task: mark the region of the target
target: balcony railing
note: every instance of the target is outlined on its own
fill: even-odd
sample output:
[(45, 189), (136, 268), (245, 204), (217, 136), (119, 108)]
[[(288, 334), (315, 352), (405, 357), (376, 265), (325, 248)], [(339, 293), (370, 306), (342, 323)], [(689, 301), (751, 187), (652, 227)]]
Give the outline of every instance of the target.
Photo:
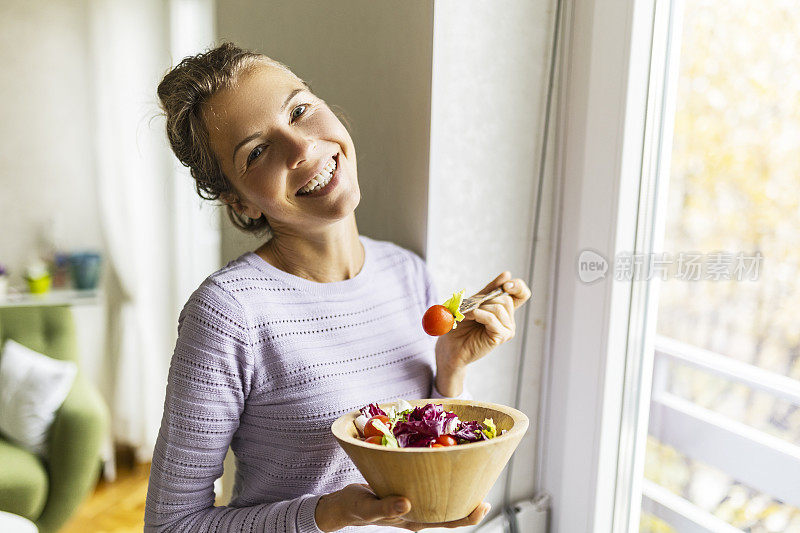
[[(669, 365), (691, 366), (710, 374), (771, 394), (800, 407), (800, 381), (706, 350), (658, 335), (655, 342), (655, 355), (649, 433), (663, 443), (672, 446), (687, 457), (720, 469), (739, 482), (793, 506), (800, 507), (800, 447), (719, 413), (705, 408), (668, 392), (667, 383)], [(643, 506), (649, 511), (677, 527), (679, 531), (727, 533), (739, 531), (688, 501), (645, 479), (643, 486)]]

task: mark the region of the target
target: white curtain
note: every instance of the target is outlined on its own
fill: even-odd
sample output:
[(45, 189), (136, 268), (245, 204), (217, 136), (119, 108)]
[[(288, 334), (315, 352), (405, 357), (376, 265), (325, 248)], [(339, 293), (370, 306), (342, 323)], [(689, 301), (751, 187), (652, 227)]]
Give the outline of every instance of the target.
[(177, 168), (165, 138), (163, 118), (159, 117), (156, 86), (171, 64), (171, 5), (158, 0), (92, 0), (89, 4), (96, 121), (96, 174), (102, 229), (114, 282), (108, 284), (110, 319), (110, 362), (113, 396), (110, 400), (114, 440), (134, 447), (138, 460), (145, 461), (150, 459), (161, 419), (168, 367), (175, 340), (178, 313), (189, 292), (187, 282), (196, 285), (219, 265), (218, 225), (215, 211), (198, 209), (199, 201), (189, 201), (193, 192), (189, 178)]

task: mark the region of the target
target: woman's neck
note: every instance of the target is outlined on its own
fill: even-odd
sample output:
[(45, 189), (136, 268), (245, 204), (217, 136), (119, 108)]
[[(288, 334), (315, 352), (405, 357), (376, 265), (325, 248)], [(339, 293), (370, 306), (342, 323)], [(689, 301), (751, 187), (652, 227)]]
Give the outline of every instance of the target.
[(360, 241), (354, 214), (350, 217), (332, 226), (322, 234), (300, 235), (283, 232), (274, 232), (272, 238), (256, 250), (256, 254), (275, 267), (293, 275), (309, 280), (321, 283), (335, 282), (350, 279), (359, 273), (363, 267), (365, 259), (365, 251)]

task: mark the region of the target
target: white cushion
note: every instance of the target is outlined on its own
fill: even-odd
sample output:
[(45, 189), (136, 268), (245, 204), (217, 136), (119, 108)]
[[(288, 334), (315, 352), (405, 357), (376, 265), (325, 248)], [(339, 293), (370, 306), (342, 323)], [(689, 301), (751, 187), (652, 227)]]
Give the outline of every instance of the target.
[(0, 510), (0, 531), (19, 533), (38, 533), (38, 528), (34, 523), (24, 517)]
[(71, 361), (62, 361), (45, 356), (10, 339), (5, 342), (0, 359), (0, 431), (14, 443), (35, 453), (44, 456), (48, 433), (55, 416), (70, 390), (77, 372), (77, 365)]

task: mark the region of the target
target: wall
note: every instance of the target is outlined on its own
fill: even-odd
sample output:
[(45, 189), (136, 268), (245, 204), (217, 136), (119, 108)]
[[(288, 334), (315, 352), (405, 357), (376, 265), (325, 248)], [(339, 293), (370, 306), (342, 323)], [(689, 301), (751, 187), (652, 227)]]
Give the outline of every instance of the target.
[[(0, 89), (0, 260), (11, 272), (11, 284), (20, 288), (24, 283), (21, 277), (26, 264), (40, 253), (39, 245), (46, 232), (62, 250), (103, 249), (96, 195), (93, 127), (92, 80), (87, 1), (53, 0), (46, 3), (21, 0), (4, 0), (0, 5), (0, 63), (3, 67)], [(108, 401), (113, 395), (106, 368), (104, 335), (97, 334), (106, 330), (104, 297), (74, 308), (77, 340), (83, 369)]]
[[(390, 240), (424, 255), (427, 214), (427, 177), (428, 173), (432, 7), (430, 2), (390, 2), (373, 0), (266, 2), (251, 0), (217, 1), (217, 37), (266, 54), (285, 63), (307, 82), (320, 97), (344, 110), (352, 125), (351, 132), (358, 155), (358, 174), (362, 197), (356, 216), (360, 233), (379, 239)], [(261, 243), (233, 228), (225, 215), (222, 237), (222, 264)]]
[[(21, 284), (20, 273), (30, 257), (38, 254), (41, 230), (49, 229), (55, 246), (68, 251), (85, 248), (115, 251), (104, 255), (103, 295), (96, 303), (74, 307), (82, 368), (97, 385), (111, 409), (113, 429), (118, 440), (137, 446), (139, 458), (149, 459), (162, 415), (167, 366), (174, 347), (178, 314), (189, 295), (205, 277), (219, 267), (219, 230), (197, 206), (200, 202), (184, 169), (179, 169), (168, 147), (155, 91), (170, 62), (170, 52), (211, 42), (211, 0), (66, 1), (28, 2), (15, 0), (0, 2), (0, 60), (4, 66), (0, 94), (0, 260), (13, 270), (12, 284)], [(118, 347), (121, 308), (134, 301), (139, 318)], [(180, 22), (170, 29), (170, 12)], [(126, 306), (125, 317), (133, 316)]]
[[(533, 495), (540, 382), (548, 299), (553, 184), (551, 171), (545, 173), (534, 280), (527, 280), (533, 231), (554, 11), (554, 0), (506, 0), (499, 9), (496, 3), (473, 0), (436, 0), (434, 14), (431, 158), (427, 260), (437, 281), (441, 301), (463, 287), (471, 296), (505, 270), (527, 281), (533, 292), (532, 301), (516, 311), (517, 336), (471, 366), (467, 385), (476, 398), (513, 406), (519, 356), (524, 358), (520, 409), (529, 416), (532, 425), (515, 453), (511, 501)], [(505, 472), (488, 497), (496, 514), (503, 495)]]
[(31, 254), (35, 254), (40, 232), (51, 225), (56, 244), (68, 249), (101, 247), (101, 241), (94, 185), (94, 170), (88, 45), (87, 1), (55, 0), (47, 2), (30, 2), (23, 0), (4, 0), (0, 5), (0, 63), (4, 66), (0, 87), (0, 231), (0, 261), (16, 274), (11, 283), (20, 283), (18, 275)]

